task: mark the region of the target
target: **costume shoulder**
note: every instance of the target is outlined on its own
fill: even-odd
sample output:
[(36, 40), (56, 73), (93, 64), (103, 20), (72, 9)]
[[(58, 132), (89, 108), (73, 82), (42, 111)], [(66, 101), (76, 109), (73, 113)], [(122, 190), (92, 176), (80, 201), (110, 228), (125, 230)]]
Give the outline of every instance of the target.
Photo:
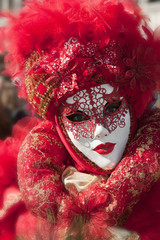
[(63, 194), (63, 186), (61, 180), (61, 175), (65, 168), (67, 163), (68, 154), (65, 148), (60, 140), (58, 135), (52, 122), (46, 120), (42, 122), (37, 126), (33, 128), (24, 141), (21, 147), (18, 158), (18, 176), (20, 189), (22, 193), (24, 201), (29, 209), (37, 215), (45, 218), (46, 219), (51, 216), (54, 217), (54, 213), (56, 210), (59, 199)]
[(110, 204), (108, 208), (108, 212), (111, 216), (111, 218), (115, 220), (116, 224), (123, 224), (128, 216), (130, 215), (133, 210), (134, 206), (138, 203), (146, 192), (149, 192), (153, 184), (157, 182), (160, 176), (160, 117), (160, 113), (159, 109), (154, 109), (144, 114), (138, 125), (138, 129), (134, 137), (129, 144), (126, 152), (123, 158), (112, 173), (107, 182), (107, 189), (111, 194), (113, 199)]
[[(138, 232), (142, 240), (148, 239), (151, 240), (155, 240), (160, 239), (160, 184), (159, 175), (157, 171), (157, 182), (149, 189), (144, 193), (141, 199), (138, 204), (134, 207), (133, 212), (126, 222), (125, 227), (132, 230)], [(148, 139), (145, 145), (143, 141), (139, 147), (143, 153), (144, 157), (154, 160), (150, 162), (150, 166), (148, 166), (149, 172), (147, 177), (154, 172), (154, 168), (155, 162), (158, 166), (160, 163), (160, 159), (159, 155), (160, 151), (160, 109), (153, 109), (152, 111), (145, 114), (139, 123), (140, 129), (141, 137)], [(151, 155), (147, 155), (147, 153), (151, 152)]]

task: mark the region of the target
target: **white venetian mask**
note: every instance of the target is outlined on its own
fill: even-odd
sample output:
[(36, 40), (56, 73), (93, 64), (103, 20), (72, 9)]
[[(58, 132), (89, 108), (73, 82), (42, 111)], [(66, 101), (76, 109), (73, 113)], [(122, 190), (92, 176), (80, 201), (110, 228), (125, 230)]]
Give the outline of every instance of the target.
[(89, 160), (93, 162), (99, 167), (106, 170), (110, 170), (114, 168), (121, 159), (127, 143), (129, 137), (130, 129), (130, 114), (127, 102), (123, 97), (119, 96), (119, 91), (108, 84), (102, 84), (102, 85), (94, 87), (80, 91), (71, 97), (67, 98), (66, 102), (63, 104), (62, 119), (65, 129), (70, 139), (77, 149), (85, 155)]

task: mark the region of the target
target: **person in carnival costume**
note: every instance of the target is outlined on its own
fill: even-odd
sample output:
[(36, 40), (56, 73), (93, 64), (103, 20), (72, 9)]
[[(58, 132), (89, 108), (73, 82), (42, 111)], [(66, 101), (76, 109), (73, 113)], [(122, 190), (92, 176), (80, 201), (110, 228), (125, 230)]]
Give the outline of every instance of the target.
[(159, 197), (160, 155), (160, 113), (158, 109), (153, 109), (156, 94), (160, 86), (160, 37), (158, 28), (154, 33), (147, 25), (147, 19), (134, 1), (106, 0), (91, 1), (87, 0), (66, 1), (42, 0), (27, 1), (16, 17), (8, 13), (9, 22), (5, 29), (7, 55), (6, 60), (6, 67), (13, 79), (19, 86), (19, 95), (29, 101), (33, 108), (43, 120), (32, 129), (26, 137), (19, 151), (17, 168), (18, 176), (18, 181), (23, 203), (23, 211), (17, 213), (15, 224), (15, 236), (24, 239), (83, 239), (87, 240), (108, 239), (159, 239), (160, 235)]

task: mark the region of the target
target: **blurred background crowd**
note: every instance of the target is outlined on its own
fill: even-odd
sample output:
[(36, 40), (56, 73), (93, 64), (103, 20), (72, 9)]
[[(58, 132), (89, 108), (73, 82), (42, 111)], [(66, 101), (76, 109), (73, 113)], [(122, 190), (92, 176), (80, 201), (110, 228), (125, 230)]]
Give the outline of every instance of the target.
[[(6, 137), (11, 135), (12, 128), (15, 123), (20, 119), (25, 116), (29, 115), (29, 111), (27, 109), (27, 105), (25, 101), (21, 99), (18, 98), (17, 93), (17, 88), (11, 81), (9, 76), (3, 74), (4, 66), (4, 59), (5, 53), (1, 52), (0, 55), (0, 139), (5, 139)], [(144, 11), (150, 18), (151, 22), (150, 24), (153, 30), (154, 29), (160, 25), (160, 0), (137, 0), (138, 4), (142, 7)], [(1, 12), (9, 10), (15, 11), (16, 12), (22, 6), (23, 2), (23, 0), (0, 0), (0, 10)], [(5, 25), (6, 21), (4, 17), (0, 17), (0, 27)], [(160, 105), (158, 101), (158, 106)]]

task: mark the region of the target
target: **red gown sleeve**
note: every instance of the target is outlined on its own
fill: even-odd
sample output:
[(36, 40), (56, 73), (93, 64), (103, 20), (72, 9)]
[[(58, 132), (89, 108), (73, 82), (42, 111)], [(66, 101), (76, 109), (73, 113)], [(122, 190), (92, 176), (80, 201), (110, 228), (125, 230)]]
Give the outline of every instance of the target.
[(62, 184), (61, 177), (62, 173), (65, 169), (68, 157), (68, 153), (61, 142), (55, 129), (52, 122), (48, 121), (43, 121), (29, 133), (22, 145), (19, 153), (18, 160), (18, 172), (19, 186), (24, 200), (28, 209), (30, 210), (38, 216), (42, 217), (50, 221), (54, 220), (55, 215), (57, 212), (59, 203), (64, 194), (65, 189), (64, 189)]
[[(145, 192), (142, 197), (138, 204), (135, 207), (130, 217), (128, 218), (126, 224), (125, 222), (125, 227), (129, 229), (133, 230), (139, 233), (141, 240), (156, 240), (160, 239), (160, 178), (152, 187), (150, 191)], [(153, 114), (152, 113), (148, 113), (143, 119), (140, 124), (141, 128), (146, 128), (144, 127), (148, 125), (148, 129), (147, 129), (151, 136), (154, 136), (154, 140), (152, 150), (151, 161), (154, 157), (159, 163), (160, 161), (159, 153), (160, 143), (160, 110), (155, 110)], [(150, 163), (150, 169), (152, 169), (154, 165), (154, 161)]]

